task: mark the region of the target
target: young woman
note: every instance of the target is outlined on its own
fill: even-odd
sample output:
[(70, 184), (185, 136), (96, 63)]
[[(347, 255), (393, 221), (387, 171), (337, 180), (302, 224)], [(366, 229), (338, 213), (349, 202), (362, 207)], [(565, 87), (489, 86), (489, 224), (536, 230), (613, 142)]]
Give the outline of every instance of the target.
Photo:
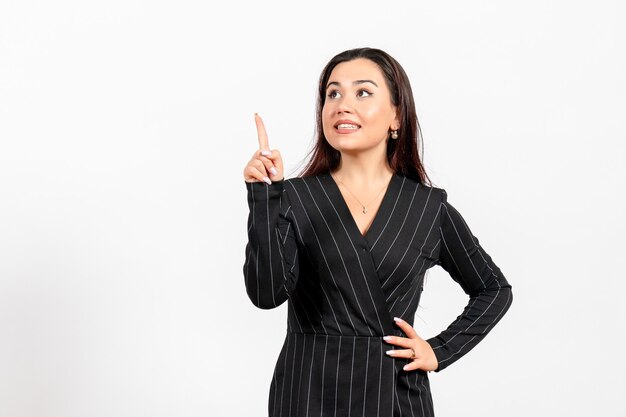
[[(269, 416), (347, 416), (434, 416), (428, 371), (442, 371), (477, 345), (502, 317), (512, 304), (512, 288), (455, 208), (448, 202), (445, 190), (431, 186), (418, 152), (419, 128), (409, 79), (396, 60), (379, 49), (363, 48), (341, 52), (328, 63), (320, 76), (317, 115), (317, 141), (308, 164), (298, 178), (284, 179), (280, 151), (270, 148), (263, 121), (255, 114), (260, 147), (243, 170), (249, 207), (248, 234), (243, 270), (247, 292), (254, 305), (264, 309), (275, 308), (288, 299), (287, 335), (275, 367), (269, 395)], [(424, 341), (412, 326), (427, 269), (436, 265), (442, 266), (470, 297), (463, 312), (440, 334)]]

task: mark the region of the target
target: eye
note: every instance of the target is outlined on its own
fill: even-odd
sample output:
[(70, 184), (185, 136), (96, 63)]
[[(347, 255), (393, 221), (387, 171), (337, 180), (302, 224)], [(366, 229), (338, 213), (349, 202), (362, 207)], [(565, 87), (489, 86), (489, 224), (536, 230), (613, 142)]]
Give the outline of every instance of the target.
[(365, 89), (360, 89), (357, 93), (358, 96), (361, 97), (367, 97), (372, 95), (373, 94), (369, 91)]
[(332, 90), (331, 90), (327, 93), (327, 97), (331, 98), (332, 99), (337, 98), (339, 96), (339, 92), (335, 89)]

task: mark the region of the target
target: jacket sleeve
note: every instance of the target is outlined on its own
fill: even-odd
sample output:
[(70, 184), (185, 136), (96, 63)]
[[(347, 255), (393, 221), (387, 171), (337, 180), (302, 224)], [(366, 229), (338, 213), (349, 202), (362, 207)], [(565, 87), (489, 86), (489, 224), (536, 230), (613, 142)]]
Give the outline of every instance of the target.
[(481, 246), (458, 211), (447, 200), (447, 193), (443, 189), (440, 211), (440, 233), (441, 245), (438, 263), (462, 288), (469, 297), (469, 302), (460, 315), (440, 334), (427, 340), (432, 347), (439, 363), (435, 372), (441, 371), (467, 353), (480, 342), (505, 314), (512, 302), (512, 288), (498, 267)]
[(246, 183), (249, 212), (247, 224), (248, 241), (245, 248), (245, 261), (243, 269), (247, 294), (254, 305), (262, 309), (270, 309), (279, 306), (289, 297), (289, 293), (294, 289), (299, 274), (298, 246), (295, 233), (292, 208), (285, 191), (283, 180), (270, 183), (260, 182)]

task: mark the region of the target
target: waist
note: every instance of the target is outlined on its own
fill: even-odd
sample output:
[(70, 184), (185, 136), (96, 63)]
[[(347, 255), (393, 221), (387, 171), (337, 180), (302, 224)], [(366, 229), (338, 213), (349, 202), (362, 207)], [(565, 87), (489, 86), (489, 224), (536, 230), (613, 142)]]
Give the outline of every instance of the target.
[(289, 330), (287, 330), (287, 335), (289, 335), (313, 337), (334, 338), (341, 339), (339, 338), (357, 339), (375, 339), (383, 341), (383, 336), (377, 335), (364, 335), (342, 334), (332, 334), (320, 332), (304, 332)]

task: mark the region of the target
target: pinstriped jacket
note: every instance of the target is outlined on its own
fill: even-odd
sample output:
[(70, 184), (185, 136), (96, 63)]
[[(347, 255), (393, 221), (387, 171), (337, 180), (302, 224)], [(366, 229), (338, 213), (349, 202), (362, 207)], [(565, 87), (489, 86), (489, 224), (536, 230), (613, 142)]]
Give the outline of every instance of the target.
[(432, 346), (439, 364), (436, 372), (443, 370), (476, 346), (503, 316), (512, 303), (512, 287), (472, 233), (459, 212), (448, 202), (445, 190), (421, 184), (398, 173), (392, 176), (375, 217), (365, 235), (361, 233), (338, 187), (329, 172), (321, 175), (286, 179), (268, 184), (262, 182), (246, 183), (249, 209), (248, 234), (243, 270), (247, 294), (254, 305), (263, 309), (275, 308), (288, 300), (286, 337), (275, 366), (269, 392), (268, 409), (270, 417), (291, 417), (320, 416), (347, 417), (434, 416), (428, 373), (422, 370), (403, 371), (407, 359), (389, 357), (384, 351), (395, 348), (381, 338), (386, 335), (407, 336), (394, 324), (393, 316), (401, 317), (412, 325), (421, 294), (426, 271), (436, 264), (444, 268), (469, 296), (469, 301), (462, 313), (441, 334), (426, 340)]

